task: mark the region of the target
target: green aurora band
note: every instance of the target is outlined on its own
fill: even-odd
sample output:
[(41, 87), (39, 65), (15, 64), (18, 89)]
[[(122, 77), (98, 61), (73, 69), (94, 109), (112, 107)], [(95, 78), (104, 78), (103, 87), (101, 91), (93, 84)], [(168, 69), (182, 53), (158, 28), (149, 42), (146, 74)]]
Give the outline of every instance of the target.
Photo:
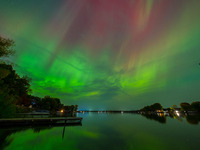
[(182, 0), (178, 1), (170, 0), (128, 0), (124, 1), (120, 0), (64, 0), (56, 1), (52, 0), (44, 1), (36, 0), (32, 1), (20, 0), (0, 0), (0, 34), (5, 37), (12, 38), (15, 42), (16, 54), (8, 60), (15, 64), (15, 68), (20, 75), (27, 75), (32, 79), (31, 84), (32, 94), (39, 96), (49, 95), (60, 98), (64, 104), (78, 104), (81, 109), (137, 109), (145, 105), (151, 104), (155, 102), (160, 102), (165, 108), (184, 101), (190, 102), (200, 99), (199, 91), (200, 87), (200, 66), (198, 65), (200, 61), (200, 1), (194, 0)]

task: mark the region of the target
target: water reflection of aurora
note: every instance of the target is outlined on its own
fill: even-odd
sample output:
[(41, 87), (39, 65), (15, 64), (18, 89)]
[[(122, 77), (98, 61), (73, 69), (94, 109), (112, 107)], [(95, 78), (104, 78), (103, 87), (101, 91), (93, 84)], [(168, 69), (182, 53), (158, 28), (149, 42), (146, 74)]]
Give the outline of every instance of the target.
[[(46, 150), (47, 149), (63, 149), (63, 148), (72, 150), (87, 149), (93, 149), (97, 150), (106, 149), (118, 149), (123, 150), (130, 149), (150, 149), (154, 150), (161, 149), (171, 149), (169, 148), (182, 149), (186, 150), (189, 149), (194, 149), (198, 147), (198, 142), (199, 136), (196, 132), (199, 128), (199, 126), (193, 125), (186, 123), (184, 118), (181, 122), (171, 117), (167, 117), (166, 124), (161, 124), (156, 121), (147, 119), (140, 115), (132, 114), (109, 114), (101, 113), (103, 114), (93, 113), (87, 113), (83, 114), (79, 114), (79, 116), (84, 117), (83, 122), (83, 126), (73, 127), (65, 127), (65, 134), (64, 138), (62, 137), (63, 127), (48, 128), (38, 129), (19, 130), (15, 133), (10, 134), (5, 140), (8, 144), (5, 147), (6, 150), (15, 149), (38, 149), (38, 150), (42, 149)], [(1, 128), (0, 133), (7, 132), (13, 130), (10, 129), (6, 131)]]

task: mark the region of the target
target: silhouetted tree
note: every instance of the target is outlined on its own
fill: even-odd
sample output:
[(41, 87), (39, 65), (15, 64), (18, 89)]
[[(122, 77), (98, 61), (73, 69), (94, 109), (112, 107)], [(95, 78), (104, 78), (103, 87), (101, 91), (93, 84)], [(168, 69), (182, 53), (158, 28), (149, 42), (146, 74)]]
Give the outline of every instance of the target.
[(182, 110), (186, 110), (185, 111), (191, 110), (192, 107), (191, 106), (189, 103), (181, 103), (180, 105)]
[(197, 102), (193, 102), (191, 105), (192, 109), (200, 112), (200, 102), (198, 100)]
[(65, 106), (63, 107), (66, 113), (67, 112), (69, 113), (76, 112), (78, 108), (78, 105), (73, 105), (69, 106)]
[[(7, 84), (6, 83), (4, 79), (8, 77), (12, 72), (13, 71), (12, 66), (4, 64), (1, 63), (0, 66), (0, 101), (0, 108), (1, 112), (0, 114), (0, 118), (3, 117), (7, 117), (12, 116), (15, 112), (15, 107), (13, 103), (16, 99), (15, 95), (11, 94), (10, 93), (9, 85)], [(15, 43), (11, 40), (3, 38), (0, 35), (0, 57), (7, 56), (8, 56), (13, 53), (12, 47), (14, 44)]]
[(163, 108), (161, 104), (160, 103), (156, 103), (150, 106), (153, 111), (158, 110), (162, 110)]
[(142, 111), (151, 111), (162, 110), (163, 108), (161, 104), (159, 103), (155, 103), (155, 104), (148, 106), (143, 107), (145, 108), (139, 109)]
[(0, 36), (0, 57), (12, 55), (10, 54), (14, 54), (12, 53), (14, 52), (12, 48), (14, 44), (14, 41), (9, 39), (4, 38)]
[(63, 106), (60, 101), (61, 100), (57, 98), (53, 98), (49, 96), (45, 96), (45, 97), (41, 99), (33, 97), (34, 100), (31, 101), (35, 103), (33, 104), (37, 107), (36, 108), (49, 110), (52, 111), (56, 111), (60, 110)]

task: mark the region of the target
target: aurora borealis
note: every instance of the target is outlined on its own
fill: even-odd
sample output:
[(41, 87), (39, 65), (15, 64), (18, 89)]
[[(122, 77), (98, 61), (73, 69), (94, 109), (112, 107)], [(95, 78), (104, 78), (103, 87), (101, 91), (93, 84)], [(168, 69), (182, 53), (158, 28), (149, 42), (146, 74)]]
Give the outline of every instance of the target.
[(20, 75), (27, 75), (32, 79), (31, 84), (32, 94), (38, 96), (50, 95), (61, 99), (62, 103), (67, 104), (78, 104), (81, 109), (137, 109), (142, 106), (158, 102), (162, 103), (165, 108), (184, 101), (191, 102), (200, 99), (199, 91), (200, 87), (200, 20), (199, 16), (200, 12), (200, 1), (196, 0), (97, 0), (49, 0), (45, 1), (37, 0), (32, 1), (22, 0), (0, 0), (0, 35), (13, 39), (16, 45), (15, 48), (16, 52), (14, 56), (10, 57), (9, 61), (15, 64), (15, 68)]

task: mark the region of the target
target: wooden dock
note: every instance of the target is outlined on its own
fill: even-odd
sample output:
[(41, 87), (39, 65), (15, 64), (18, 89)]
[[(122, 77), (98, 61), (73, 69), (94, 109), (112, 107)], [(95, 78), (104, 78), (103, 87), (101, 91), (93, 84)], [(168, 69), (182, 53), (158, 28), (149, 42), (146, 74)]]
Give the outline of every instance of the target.
[(82, 118), (80, 117), (57, 117), (53, 118), (16, 118), (4, 119), (0, 119), (0, 127), (21, 126), (59, 126), (76, 125), (81, 125), (82, 123)]

